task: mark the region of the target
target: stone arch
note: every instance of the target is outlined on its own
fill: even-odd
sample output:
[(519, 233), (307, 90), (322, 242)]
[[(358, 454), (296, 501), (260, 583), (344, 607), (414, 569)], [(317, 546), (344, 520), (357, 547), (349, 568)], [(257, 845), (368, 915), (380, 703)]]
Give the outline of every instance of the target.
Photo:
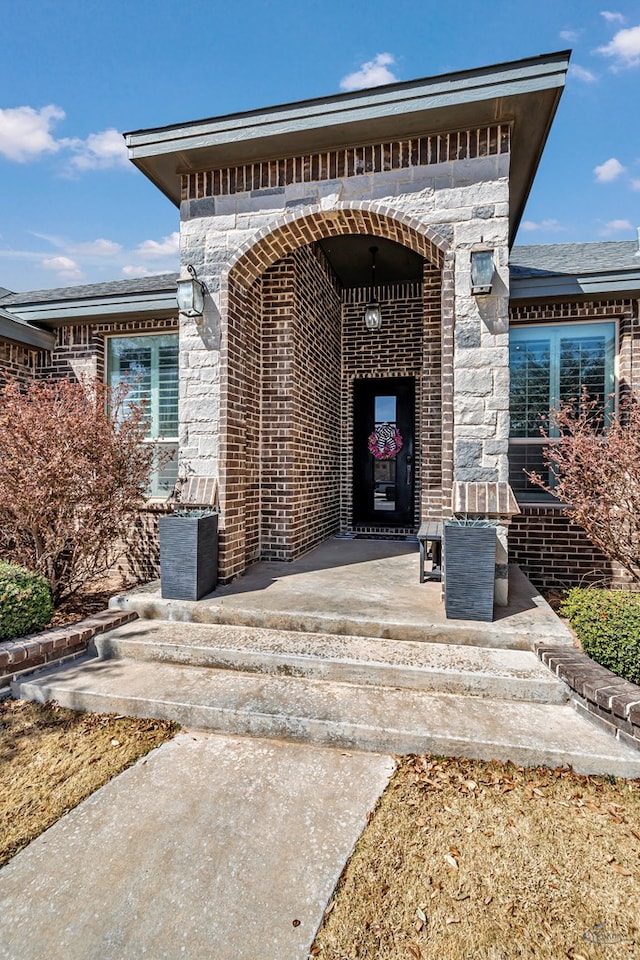
[[(362, 234), (377, 236), (397, 242), (416, 252), (440, 273), (440, 290), (442, 386), (441, 402), (442, 490), (449, 486), (453, 452), (453, 406), (452, 383), (453, 332), (453, 255), (449, 242), (432, 227), (386, 204), (373, 201), (337, 203), (326, 209), (321, 206), (304, 206), (274, 219), (272, 223), (255, 234), (238, 250), (221, 278), (221, 329), (220, 492), (223, 514), (220, 537), (220, 576), (225, 581), (242, 573), (248, 563), (260, 557), (260, 509), (260, 414), (251, 408), (259, 406), (261, 315), (259, 279), (300, 250), (330, 236)], [(433, 509), (440, 516), (442, 508), (439, 502)]]

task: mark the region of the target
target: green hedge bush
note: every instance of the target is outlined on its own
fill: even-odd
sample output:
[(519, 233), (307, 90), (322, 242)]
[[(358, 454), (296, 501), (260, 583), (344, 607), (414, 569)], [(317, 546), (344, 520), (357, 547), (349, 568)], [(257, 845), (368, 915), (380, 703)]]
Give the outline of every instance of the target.
[(0, 561), (0, 641), (17, 638), (38, 630), (45, 626), (50, 621), (53, 611), (53, 604), (50, 586), (46, 578), (19, 566)]
[(640, 684), (640, 594), (626, 591), (578, 587), (570, 589), (559, 611), (566, 616), (577, 635), (584, 651), (594, 660), (622, 678)]

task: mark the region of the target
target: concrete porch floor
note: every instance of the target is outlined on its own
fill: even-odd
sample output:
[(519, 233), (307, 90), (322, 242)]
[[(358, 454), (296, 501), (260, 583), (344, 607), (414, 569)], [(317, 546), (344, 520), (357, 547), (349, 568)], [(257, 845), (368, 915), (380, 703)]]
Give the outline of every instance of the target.
[(161, 596), (159, 580), (114, 597), (110, 606), (134, 610), (146, 618), (207, 623), (229, 623), (263, 627), (404, 640), (422, 640), (529, 649), (534, 639), (546, 638), (557, 643), (572, 643), (571, 635), (526, 577), (514, 565), (510, 570), (508, 607), (496, 607), (494, 623), (446, 619), (440, 582), (419, 583), (418, 544), (401, 541), (334, 539), (329, 540), (293, 563), (268, 561), (255, 563), (244, 575), (230, 584), (221, 586), (200, 601), (165, 600)]

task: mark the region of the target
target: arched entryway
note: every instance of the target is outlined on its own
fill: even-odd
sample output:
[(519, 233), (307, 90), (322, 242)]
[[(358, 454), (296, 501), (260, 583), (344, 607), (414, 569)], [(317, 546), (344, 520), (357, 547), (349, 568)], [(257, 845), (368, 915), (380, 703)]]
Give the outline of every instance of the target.
[[(451, 267), (446, 242), (428, 228), (363, 204), (355, 209), (309, 210), (287, 217), (240, 252), (222, 282), (222, 314), (220, 484), (222, 515), (220, 574), (225, 581), (241, 573), (249, 563), (260, 558), (292, 560), (336, 533), (381, 534), (392, 529), (399, 535), (413, 532), (422, 518), (441, 515), (444, 488), (450, 488), (450, 466), (442, 453), (451, 447), (451, 377), (443, 375), (443, 363), (451, 363), (452, 319)], [(394, 508), (365, 511), (359, 501), (358, 449), (367, 442), (363, 404), (375, 412), (376, 397), (402, 396), (406, 444), (401, 467), (405, 480), (410, 470), (410, 503), (404, 490), (403, 510), (396, 509), (397, 497), (388, 501)], [(354, 249), (372, 241), (405, 247), (419, 264), (418, 274), (410, 279), (391, 276), (377, 287), (384, 318), (381, 330), (366, 330), (362, 315), (371, 292), (369, 283), (344, 284), (332, 263), (330, 237), (353, 238)], [(371, 479), (379, 495), (384, 481), (379, 471)]]

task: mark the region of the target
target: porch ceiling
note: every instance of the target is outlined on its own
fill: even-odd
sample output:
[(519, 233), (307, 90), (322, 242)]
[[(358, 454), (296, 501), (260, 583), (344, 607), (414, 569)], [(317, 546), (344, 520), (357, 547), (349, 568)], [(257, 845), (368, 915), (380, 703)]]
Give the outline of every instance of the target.
[(565, 51), (518, 61), (291, 104), (159, 128), (131, 132), (125, 135), (130, 158), (177, 206), (180, 202), (180, 174), (345, 147), (501, 122), (512, 123), (511, 190), (511, 237), (514, 237), (561, 94), (570, 54)]
[(370, 247), (375, 245), (378, 249), (376, 256), (376, 284), (399, 283), (408, 283), (423, 280), (423, 257), (404, 246), (381, 237), (361, 235), (347, 235), (328, 238), (318, 241), (343, 288), (366, 287), (370, 285), (372, 277)]

